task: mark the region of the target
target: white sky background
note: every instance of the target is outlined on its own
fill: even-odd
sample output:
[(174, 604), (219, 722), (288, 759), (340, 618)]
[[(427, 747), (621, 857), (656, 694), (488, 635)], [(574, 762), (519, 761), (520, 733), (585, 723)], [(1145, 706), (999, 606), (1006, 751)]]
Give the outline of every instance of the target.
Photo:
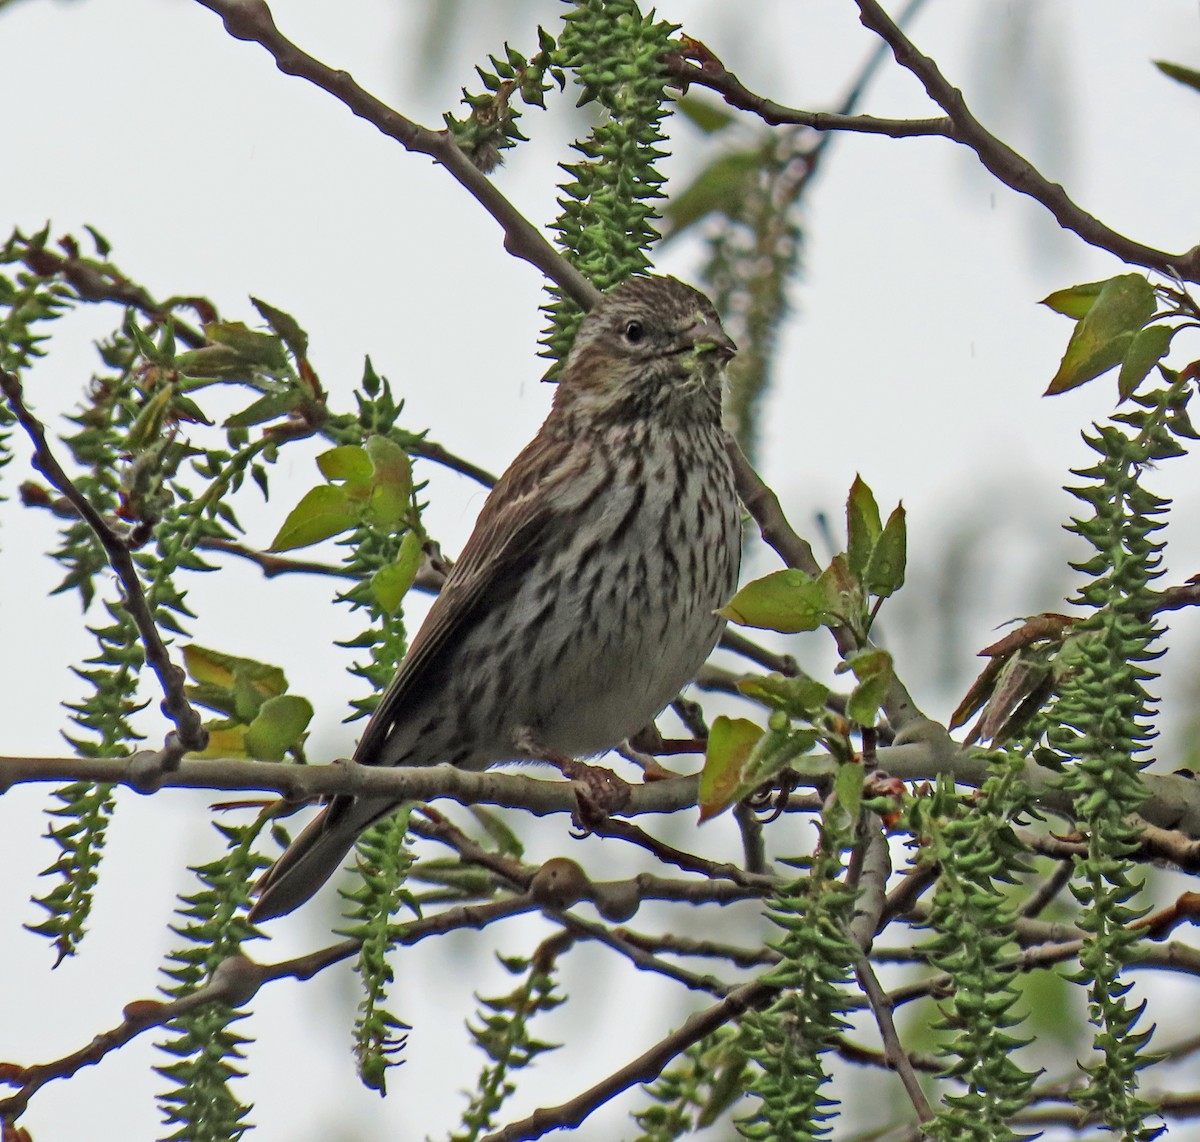
[[(498, 473), (536, 430), (551, 397), (535, 354), (541, 284), (534, 270), (503, 253), (497, 224), (426, 158), (409, 155), (316, 88), (280, 74), (261, 48), (232, 41), (211, 12), (190, 3), (25, 0), (0, 13), (0, 104), (4, 109), (0, 225), (78, 233), (91, 222), (113, 242), (115, 262), (155, 294), (206, 294), (227, 318), (256, 323), (250, 293), (294, 314), (311, 334), (311, 357), (336, 407), (347, 407), (366, 352), (407, 402), (407, 423)], [(839, 513), (855, 471), (867, 478), (885, 511), (902, 498), (909, 512), (910, 596), (883, 613), (900, 671), (935, 717), (949, 715), (978, 650), (1008, 618), (1061, 606), (1069, 544), (1057, 527), (1075, 508), (1059, 489), (1069, 467), (1088, 462), (1078, 429), (1113, 408), (1111, 378), (1052, 401), (1040, 398), (1071, 331), (1069, 322), (1034, 303), (1056, 288), (1121, 272), (1119, 263), (1060, 233), (1040, 207), (989, 181), (970, 154), (942, 140), (839, 139), (807, 201), (805, 266), (768, 410), (762, 466), (800, 531), (815, 538), (814, 512)], [(1032, 5), (998, 0), (932, 0), (911, 33), (984, 118), (1097, 216), (1135, 239), (1176, 251), (1196, 242), (1194, 137), (1200, 98), (1158, 75), (1151, 58), (1200, 65), (1196, 4), (1040, 1), (1034, 39), (1012, 56), (1003, 47)], [(0, 1058), (32, 1063), (68, 1052), (119, 1020), (123, 1003), (154, 993), (181, 869), (217, 854), (202, 795), (122, 796), (84, 952), (50, 976), (51, 949), (18, 926), (38, 918), (27, 899), (54, 853), (43, 839), (46, 790), (20, 788), (0, 798)], [(479, 1065), (462, 1028), (474, 991), (493, 996), (515, 987), (470, 934), (408, 950), (397, 959), (397, 1010), (416, 1027), (385, 1103), (358, 1086), (349, 1055), (349, 973), (266, 987), (248, 1023), (252, 1077), (239, 1086), (264, 1139), (444, 1136)], [(435, 127), (489, 50), (532, 47), (535, 23), (555, 25), (558, 3), (474, 4), (426, 76), (414, 69), (426, 4), (276, 2), (282, 32), (410, 116)], [(354, 731), (339, 722), (356, 685), (331, 642), (359, 628), (317, 579), (265, 581), (252, 567), (233, 564), (191, 586), (196, 642), (283, 664), (293, 690), (314, 700), (313, 760), (347, 754)], [(4, 753), (61, 753), (62, 702), (82, 693), (68, 666), (91, 652), (74, 597), (44, 598), (61, 570), (44, 556), (55, 524), (10, 502), (1, 505)], [(831, 108), (873, 46), (848, 0), (737, 4), (665, 1), (658, 10), (710, 45), (751, 88), (795, 107)], [(575, 951), (565, 977), (572, 998), (542, 1033), (570, 1046), (545, 1058), (513, 1104), (513, 1115), (574, 1095), (644, 1048), (697, 1001), (666, 980), (644, 980), (588, 950)], [(147, 1038), (38, 1096), (25, 1121), (35, 1137), (157, 1138), (153, 1064), (165, 1061)], [(90, 341), (120, 322), (116, 307), (91, 307), (59, 324), (51, 358), (31, 376), (27, 397), (45, 417), (69, 408), (96, 363)], [(537, 223), (553, 218), (553, 173), (579, 123), (560, 110), (523, 118), (532, 142), (513, 152), (497, 183)], [(265, 547), (284, 513), (317, 478), (312, 448), (289, 447), (272, 475), (273, 502), (240, 512), (251, 542)], [(1200, 570), (1194, 462), (1167, 466), (1153, 487), (1177, 499), (1167, 582)], [(420, 465), (430, 482), (428, 527), (453, 554), (467, 536), (484, 494), (467, 480)], [(891, 64), (882, 68), (863, 109), (895, 116), (933, 114), (914, 80)], [(1175, 616), (1176, 669), (1159, 686), (1170, 707), (1194, 709), (1195, 620)], [(321, 944), (334, 917), (317, 907), (284, 922), (263, 958), (280, 959)], [(596, 861), (555, 822), (531, 844), (530, 860), (562, 853)], [(681, 125), (668, 171), (681, 176), (707, 158), (706, 143)], [(529, 951), (550, 928), (537, 920), (509, 924), (498, 941), (506, 953)], [(640, 1096), (584, 1127), (580, 1139), (635, 1133), (624, 1117)], [(703, 256), (697, 243), (669, 247), (659, 268), (689, 278)], [(735, 941), (738, 919), (714, 909), (697, 921)], [(816, 664), (829, 661), (819, 633), (788, 648)], [(958, 580), (967, 614), (956, 634), (943, 621)], [(24, 446), (3, 480), (7, 495), (29, 474)], [(1160, 754), (1173, 769), (1183, 737), (1178, 719)], [(714, 824), (714, 850), (736, 855), (732, 829)], [(153, 714), (143, 722), (153, 741), (163, 733)], [(1156, 981), (1189, 994), (1190, 980)]]

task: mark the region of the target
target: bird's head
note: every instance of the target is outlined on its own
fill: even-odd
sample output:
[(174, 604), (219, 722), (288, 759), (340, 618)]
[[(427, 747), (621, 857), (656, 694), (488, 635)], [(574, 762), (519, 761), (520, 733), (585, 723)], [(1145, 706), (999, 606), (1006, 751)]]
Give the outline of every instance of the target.
[(736, 351), (711, 302), (699, 291), (671, 277), (646, 276), (629, 279), (604, 296), (582, 321), (564, 369), (555, 404), (565, 404), (592, 415), (608, 415), (620, 419), (719, 420), (724, 367)]

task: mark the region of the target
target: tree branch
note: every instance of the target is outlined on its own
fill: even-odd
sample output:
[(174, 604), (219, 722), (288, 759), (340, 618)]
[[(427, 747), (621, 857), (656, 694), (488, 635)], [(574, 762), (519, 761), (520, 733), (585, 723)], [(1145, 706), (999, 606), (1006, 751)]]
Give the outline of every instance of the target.
[(874, 1015), (884, 1047), (884, 1064), (897, 1073), (921, 1122), (931, 1121), (934, 1114), (921, 1088), (919, 1079), (908, 1053), (903, 1047), (893, 1019), (894, 1004), (880, 984), (867, 955), (860, 949), (854, 964), (856, 977)]
[(236, 39), (257, 43), (270, 54), (281, 72), (306, 80), (341, 101), (349, 110), (410, 151), (428, 155), (445, 168), (452, 177), (471, 194), (503, 228), (505, 250), (535, 266), (586, 311), (600, 296), (595, 287), (575, 269), (466, 157), (447, 130), (433, 131), (403, 116), (361, 87), (346, 71), (334, 69), (304, 52), (279, 32), (266, 0), (197, 0), (222, 18), (227, 32)]
[(843, 131), (881, 135), (895, 139), (928, 136), (952, 137), (953, 123), (948, 117), (921, 119), (891, 119), (862, 114), (806, 111), (785, 106), (749, 90), (707, 46), (686, 36), (683, 48), (664, 57), (664, 68), (684, 92), (692, 85), (704, 87), (720, 95), (729, 106), (755, 114), (770, 126), (790, 125), (809, 128), (821, 132)]
[(574, 1098), (557, 1106), (537, 1110), (527, 1118), (511, 1124), (487, 1136), (482, 1142), (530, 1142), (553, 1130), (577, 1127), (598, 1107), (634, 1085), (652, 1081), (673, 1058), (704, 1037), (772, 996), (775, 990), (757, 981), (738, 988), (717, 1004), (691, 1016), (682, 1026), (625, 1066)]
[(43, 278), (59, 275), (72, 286), (81, 300), (91, 303), (111, 302), (134, 309), (159, 324), (171, 319), (176, 338), (194, 349), (206, 344), (204, 333), (177, 317), (173, 310), (179, 304), (199, 311), (204, 321), (215, 320), (215, 309), (206, 299), (195, 297), (170, 299), (168, 304), (158, 302), (141, 286), (126, 278), (108, 264), (98, 265), (88, 259), (80, 258), (73, 238), (65, 237), (58, 242), (66, 251), (66, 256), (59, 255), (41, 245), (26, 245), (21, 254), (21, 261), (30, 271)]
[[(578, 807), (572, 782), (491, 771), (471, 772), (447, 765), (404, 767), (364, 766), (344, 759), (327, 765), (299, 765), (221, 758), (185, 758), (175, 771), (163, 775), (160, 788), (273, 792), (298, 805), (339, 794), (417, 801), (448, 799), (465, 805), (489, 804), (520, 808), (538, 816), (575, 812)], [(57, 757), (53, 758), (0, 757), (0, 793), (16, 784), (79, 781), (121, 784), (146, 792), (139, 784), (139, 769), (153, 753), (145, 751), (128, 757), (112, 758)], [(631, 798), (620, 814), (671, 812), (694, 806), (698, 785), (697, 777), (680, 777), (630, 787)]]
[(1200, 246), (1180, 254), (1171, 254), (1126, 238), (1074, 204), (1062, 186), (1047, 180), (1030, 162), (985, 129), (969, 109), (961, 92), (944, 77), (935, 61), (921, 53), (876, 0), (855, 0), (862, 24), (889, 45), (898, 63), (919, 80), (932, 100), (946, 112), (954, 127), (946, 137), (973, 149), (983, 166), (1002, 183), (1044, 205), (1062, 228), (1074, 232), (1088, 244), (1106, 250), (1126, 262), (1177, 275), (1189, 281), (1200, 281)]
[[(64, 471), (50, 448), (43, 425), (24, 403), (22, 387), (16, 375), (0, 371), (0, 386), (10, 407), (34, 445), (33, 464), (70, 503), (95, 534), (121, 584), (125, 608), (137, 627), (147, 663), (158, 678), (164, 696), (160, 707), (176, 728), (165, 748), (154, 756), (156, 767), (162, 770), (174, 769), (185, 752), (201, 750), (207, 745), (208, 735), (197, 712), (188, 701), (184, 689), (186, 678), (184, 670), (173, 662), (157, 628), (129, 548)], [(144, 767), (139, 780), (146, 781), (149, 772)]]
[(784, 106), (751, 91), (703, 44), (686, 38), (684, 49), (667, 57), (663, 64), (683, 89), (692, 84), (714, 90), (729, 105), (756, 115), (771, 125), (798, 125), (822, 132), (844, 131), (880, 135), (891, 138), (942, 137), (970, 148), (993, 176), (1011, 189), (1033, 199), (1048, 210), (1062, 228), (1076, 234), (1088, 244), (1111, 253), (1125, 262), (1200, 282), (1200, 245), (1175, 255), (1125, 237), (1076, 205), (1061, 185), (1050, 181), (1019, 153), (985, 129), (969, 109), (961, 91), (948, 82), (932, 59), (919, 52), (898, 25), (875, 0), (855, 0), (863, 25), (878, 35), (891, 49), (898, 63), (916, 76), (934, 102), (947, 113), (944, 117), (917, 119), (893, 119), (870, 116), (806, 111)]
[[(302, 956), (273, 964), (259, 964), (240, 954), (228, 957), (218, 965), (209, 982), (187, 995), (169, 1002), (151, 999), (133, 1001), (124, 1008), (122, 1024), (95, 1036), (85, 1047), (48, 1063), (25, 1067), (9, 1063), (0, 1064), (0, 1084), (20, 1087), (13, 1095), (0, 1100), (0, 1117), (6, 1124), (20, 1116), (39, 1089), (54, 1079), (69, 1078), (86, 1066), (94, 1065), (148, 1030), (154, 1029), (211, 1003), (223, 1003), (234, 1008), (246, 1006), (265, 982), (286, 978), (305, 981), (326, 968), (358, 954), (360, 941), (349, 939)], [(500, 919), (537, 909), (538, 903), (527, 896), (520, 895), (478, 905), (463, 905), (402, 925), (396, 942), (407, 946), (451, 930), (480, 929)]]
[(451, 452), (436, 442), (421, 439), (410, 443), (406, 450), (412, 455), (424, 458), (462, 474), (488, 488), (494, 487), (498, 478), (486, 470)]
[[(491, 771), (472, 772), (445, 765), (417, 767), (364, 766), (345, 760), (323, 765), (297, 765), (222, 758), (185, 758), (174, 772), (162, 775), (161, 788), (272, 792), (298, 805), (339, 794), (421, 801), (448, 799), (465, 805), (490, 804), (523, 809), (538, 816), (576, 811), (577, 803), (572, 782)], [(1144, 774), (1140, 777), (1150, 795), (1138, 816), (1172, 835), (1152, 832), (1147, 856), (1182, 860), (1187, 867), (1200, 858), (1200, 849), (1189, 845), (1189, 839), (1200, 839), (1200, 784), (1190, 778), (1172, 774)], [(987, 755), (940, 736), (931, 739), (909, 738), (876, 750), (880, 771), (905, 781), (929, 781), (948, 774), (959, 784), (979, 788), (990, 775)], [(147, 751), (124, 758), (44, 757), (0, 756), (0, 793), (17, 784), (78, 781), (121, 784), (146, 792), (139, 784), (139, 770), (153, 754)], [(696, 806), (698, 777), (678, 777), (629, 786), (631, 800), (615, 815), (632, 818), (647, 813), (670, 813)], [(1022, 774), (1041, 808), (1070, 817), (1074, 806), (1058, 786), (1058, 775), (1031, 762)], [(811, 812), (811, 802), (793, 806)], [(800, 786), (818, 781), (799, 777)]]

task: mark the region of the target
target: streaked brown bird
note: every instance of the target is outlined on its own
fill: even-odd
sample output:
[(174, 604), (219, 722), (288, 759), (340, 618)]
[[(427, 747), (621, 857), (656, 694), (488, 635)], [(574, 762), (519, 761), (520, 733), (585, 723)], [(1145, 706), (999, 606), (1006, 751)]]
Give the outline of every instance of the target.
[[(740, 556), (740, 509), (720, 421), (724, 366), (736, 351), (708, 298), (674, 278), (636, 277), (607, 294), (581, 322), (549, 414), (539, 432), (498, 481), (485, 503), (471, 536), (364, 732), (353, 759), (361, 764), (391, 766), (448, 763), (474, 770), (529, 755), (531, 741), (544, 754), (583, 759), (607, 751), (647, 725), (696, 674), (718, 641), (724, 622), (715, 613), (735, 592)], [(398, 801), (336, 795), (261, 879), (250, 918), (258, 922), (288, 913), (309, 898), (340, 865), (360, 832), (399, 806)]]

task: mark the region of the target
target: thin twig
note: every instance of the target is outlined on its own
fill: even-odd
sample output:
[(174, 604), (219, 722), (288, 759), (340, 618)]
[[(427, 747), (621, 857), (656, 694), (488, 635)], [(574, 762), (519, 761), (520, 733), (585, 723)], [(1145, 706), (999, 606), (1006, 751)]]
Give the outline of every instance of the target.
[(885, 1064), (898, 1074), (920, 1121), (930, 1121), (933, 1113), (923, 1093), (912, 1062), (899, 1037), (893, 1018), (893, 1003), (882, 988), (870, 962), (869, 953), (886, 907), (886, 885), (891, 873), (890, 853), (880, 820), (875, 814), (866, 813), (860, 824), (864, 840), (855, 847), (846, 879), (848, 885), (858, 888), (854, 914), (846, 929), (846, 935), (855, 952), (854, 963), (856, 978), (876, 1021), (884, 1047)]
[(741, 968), (769, 966), (779, 963), (781, 958), (780, 953), (768, 946), (760, 947), (750, 947), (728, 944), (669, 933), (653, 936), (622, 929), (622, 936), (628, 942), (651, 952), (674, 954), (693, 957), (716, 958), (728, 960), (734, 966)]
[(751, 1008), (765, 1002), (775, 993), (774, 989), (758, 982), (752, 982), (736, 989), (720, 1002), (690, 1017), (683, 1025), (638, 1057), (581, 1094), (557, 1106), (537, 1110), (527, 1118), (511, 1124), (487, 1136), (483, 1142), (530, 1142), (554, 1130), (577, 1127), (597, 1108), (632, 1086), (654, 1080), (672, 1059), (698, 1041)]
[(880, 820), (874, 813), (867, 813), (860, 827), (865, 833), (864, 840), (854, 847), (846, 880), (848, 885), (858, 889), (853, 915), (848, 928), (849, 939), (863, 952), (869, 953), (887, 904), (886, 885), (892, 871), (890, 851)]
[[(842, 1036), (837, 1036), (833, 1041), (834, 1048), (839, 1056), (848, 1062), (887, 1069), (894, 1069), (885, 1053), (851, 1041)], [(947, 1067), (945, 1060), (935, 1056), (913, 1052), (908, 1052), (907, 1057), (912, 1068), (933, 1075), (943, 1075)]]
[(306, 80), (341, 101), (350, 111), (411, 151), (428, 155), (444, 167), (453, 178), (468, 191), (502, 227), (505, 250), (535, 266), (585, 310), (592, 308), (600, 293), (577, 271), (468, 159), (447, 130), (434, 131), (415, 123), (362, 88), (347, 71), (333, 68), (307, 54), (279, 32), (266, 0), (197, 0), (222, 18), (227, 32), (236, 39), (257, 43), (271, 55), (280, 71)]
[(1048, 180), (1030, 162), (985, 129), (969, 109), (961, 92), (946, 79), (933, 59), (921, 53), (876, 0), (855, 0), (862, 24), (888, 44), (898, 62), (921, 82), (930, 98), (944, 110), (954, 126), (947, 137), (972, 149), (986, 169), (1005, 185), (1036, 200), (1048, 210), (1062, 228), (1074, 232), (1091, 246), (1108, 251), (1122, 260), (1194, 281), (1200, 280), (1200, 246), (1180, 254), (1171, 254), (1142, 244), (1116, 232), (1076, 205), (1061, 186)]
[(792, 126), (808, 128), (823, 133), (841, 131), (882, 135), (894, 139), (929, 136), (947, 137), (954, 127), (949, 117), (917, 119), (884, 118), (863, 114), (850, 114), (850, 109), (861, 95), (865, 80), (878, 65), (874, 57), (869, 61), (862, 80), (854, 85), (841, 110), (834, 112), (807, 111), (786, 106), (749, 90), (706, 45), (687, 37), (679, 50), (668, 53), (663, 59), (664, 67), (676, 85), (685, 90), (694, 85), (704, 87), (721, 96), (729, 106), (752, 113), (771, 126)]
[(764, 874), (768, 872), (763, 824), (757, 812), (743, 801), (739, 801), (733, 808), (732, 812), (739, 829), (742, 841), (744, 866), (748, 873)]
[[(235, 1008), (247, 1005), (264, 983), (287, 977), (305, 981), (326, 968), (358, 953), (362, 943), (350, 938), (299, 957), (273, 964), (258, 964), (243, 955), (232, 955), (220, 963), (207, 983), (187, 995), (171, 1001), (137, 1000), (124, 1007), (122, 1024), (95, 1036), (85, 1047), (51, 1062), (27, 1067), (4, 1063), (0, 1078), (6, 1085), (19, 1086), (15, 1093), (0, 1101), (0, 1119), (8, 1123), (20, 1116), (39, 1089), (54, 1079), (69, 1078), (85, 1066), (93, 1065), (148, 1030), (157, 1028), (211, 1003), (219, 1002)], [(464, 905), (403, 924), (397, 936), (397, 943), (407, 946), (451, 930), (480, 929), (498, 920), (535, 909), (539, 906), (527, 896), (521, 895), (477, 905)]]
[(99, 540), (121, 584), (125, 608), (137, 627), (147, 663), (156, 675), (163, 692), (162, 711), (176, 726), (175, 740), (155, 757), (162, 770), (173, 770), (185, 752), (202, 750), (207, 743), (208, 735), (197, 712), (188, 701), (184, 689), (186, 678), (184, 670), (172, 661), (154, 620), (133, 559), (127, 546), (61, 467), (50, 448), (43, 425), (24, 403), (22, 387), (16, 375), (0, 371), (0, 386), (9, 405), (34, 445), (32, 463), (71, 504)]
[(690, 990), (702, 992), (720, 998), (726, 997), (732, 989), (731, 985), (710, 975), (702, 976), (660, 959), (638, 942), (629, 939), (625, 933), (565, 912), (543, 909), (544, 914), (561, 924), (575, 936), (589, 939), (607, 946), (626, 958), (639, 970), (661, 975), (681, 984)]
[(1069, 881), (1074, 873), (1074, 863), (1069, 860), (1060, 860), (1049, 875), (1040, 883), (1034, 892), (1023, 904), (1020, 911), (1021, 916), (1030, 919), (1036, 918), (1059, 894)]
[(439, 444), (425, 439), (420, 439), (408, 444), (407, 451), (411, 454), (434, 462), (468, 477), (486, 487), (491, 488), (497, 481), (497, 477), (488, 471), (466, 459), (451, 452)]
[(197, 543), (197, 547), (232, 555), (256, 564), (267, 579), (286, 574), (306, 574), (339, 578), (362, 579), (361, 573), (346, 566), (284, 557), (256, 550), (234, 540), (214, 536), (201, 538)]
[(932, 100), (947, 113), (943, 118), (895, 119), (800, 110), (784, 106), (752, 92), (703, 45), (691, 40), (685, 50), (669, 55), (664, 64), (680, 86), (699, 85), (717, 92), (729, 105), (753, 113), (771, 125), (798, 125), (822, 132), (845, 131), (903, 138), (926, 136), (942, 137), (970, 148), (993, 176), (1006, 186), (1035, 200), (1049, 211), (1062, 228), (1075, 233), (1088, 244), (1112, 253), (1121, 260), (1193, 281), (1200, 281), (1200, 246), (1175, 255), (1138, 242), (1120, 234), (1074, 203), (1061, 185), (1051, 182), (1022, 156), (983, 127), (970, 111), (961, 92), (947, 81), (933, 60), (919, 52), (893, 19), (873, 0), (855, 0), (863, 25), (878, 35), (891, 49), (898, 63), (918, 77)]
[(652, 853), (660, 860), (690, 872), (702, 874), (710, 879), (728, 880), (743, 887), (750, 888), (762, 893), (769, 893), (778, 886), (776, 877), (748, 872), (736, 865), (726, 862), (715, 862), (678, 849), (654, 837), (632, 822), (610, 818), (594, 826), (592, 831), (598, 835), (619, 838), (637, 845)]
[[(363, 574), (344, 565), (291, 558), (257, 550), (237, 541), (217, 536), (197, 538), (196, 546), (201, 549), (221, 552), (255, 563), (267, 579), (287, 574), (304, 574), (360, 580)], [(73, 504), (63, 496), (53, 496), (41, 485), (33, 481), (25, 481), (18, 487), (23, 506), (47, 510), (61, 518), (78, 519), (79, 515)], [(441, 558), (433, 558), (426, 551), (413, 583), (414, 588), (425, 593), (435, 594), (439, 592), (446, 578), (448, 564)]]
[(726, 447), (733, 467), (736, 489), (742, 502), (757, 524), (763, 539), (780, 557), (786, 566), (798, 569), (815, 578), (822, 571), (808, 542), (797, 535), (788, 522), (776, 494), (763, 481), (751, 465), (735, 438), (729, 433), (726, 439)]
[(920, 1086), (920, 1082), (908, 1053), (901, 1043), (893, 1018), (894, 1005), (881, 986), (866, 954), (860, 948), (854, 962), (856, 977), (860, 987), (867, 998), (878, 1027), (884, 1047), (884, 1056), (887, 1066), (896, 1071), (921, 1122), (931, 1121), (934, 1114)]
[[(68, 250), (66, 257), (40, 246), (26, 246), (20, 257), (28, 269), (42, 278), (60, 276), (72, 286), (81, 300), (91, 303), (111, 302), (134, 309), (161, 325), (169, 319), (177, 339), (194, 349), (206, 343), (204, 334), (181, 319), (174, 311), (176, 305), (168, 306), (158, 302), (141, 286), (126, 279), (110, 266), (99, 268), (92, 261), (79, 257), (72, 238), (67, 238), (60, 241)], [(214, 309), (207, 300), (199, 298), (171, 299), (175, 304), (201, 310), (205, 320), (213, 320)]]
[(795, 677), (802, 674), (794, 656), (778, 654), (754, 642), (739, 631), (727, 627), (722, 634), (719, 645), (721, 649), (727, 650), (751, 661), (767, 670), (782, 674), (787, 677)]

